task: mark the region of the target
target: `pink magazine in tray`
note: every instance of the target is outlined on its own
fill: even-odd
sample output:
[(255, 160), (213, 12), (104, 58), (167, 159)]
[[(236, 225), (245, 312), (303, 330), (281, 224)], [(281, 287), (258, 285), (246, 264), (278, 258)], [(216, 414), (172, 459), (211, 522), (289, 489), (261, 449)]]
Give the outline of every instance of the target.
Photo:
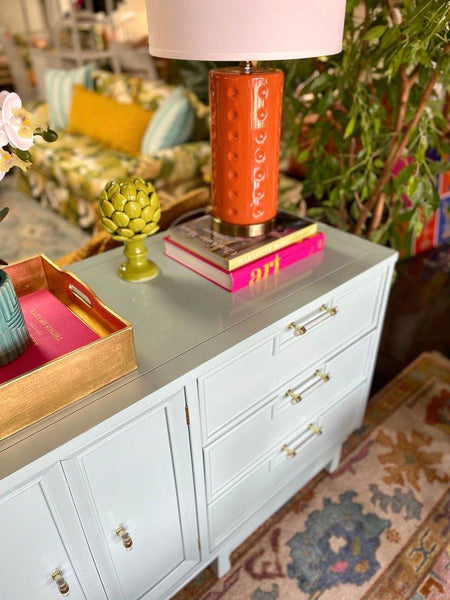
[(24, 316), (24, 319), (29, 331), (31, 339), (29, 346), (25, 352), (15, 360), (7, 365), (0, 368), (0, 383), (3, 383), (32, 370), (65, 354), (99, 339), (98, 335), (87, 326), (47, 289), (42, 289), (20, 297), (20, 302)]

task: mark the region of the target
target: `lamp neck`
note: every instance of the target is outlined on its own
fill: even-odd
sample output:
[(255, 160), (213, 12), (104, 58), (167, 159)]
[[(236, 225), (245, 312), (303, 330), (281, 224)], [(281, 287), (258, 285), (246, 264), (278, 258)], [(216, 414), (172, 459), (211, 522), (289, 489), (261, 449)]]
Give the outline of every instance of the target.
[(253, 69), (257, 67), (257, 61), (241, 61), (239, 65), (243, 73), (248, 74), (252, 73)]

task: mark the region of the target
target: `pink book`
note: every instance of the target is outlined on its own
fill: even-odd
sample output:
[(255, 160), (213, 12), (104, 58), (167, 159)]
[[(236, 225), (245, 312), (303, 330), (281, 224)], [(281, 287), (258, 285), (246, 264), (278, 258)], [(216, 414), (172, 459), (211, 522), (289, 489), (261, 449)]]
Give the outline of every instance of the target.
[(233, 292), (247, 286), (251, 286), (306, 257), (319, 251), (324, 247), (325, 241), (324, 234), (320, 232), (312, 236), (292, 244), (236, 269), (229, 271), (211, 262), (180, 245), (168, 236), (164, 238), (166, 255), (227, 290)]
[(26, 351), (18, 358), (9, 364), (0, 368), (0, 384), (34, 369), (52, 360), (99, 339), (98, 335), (85, 324), (47, 289), (42, 289), (20, 297), (20, 302), (24, 316), (31, 338), (30, 344)]

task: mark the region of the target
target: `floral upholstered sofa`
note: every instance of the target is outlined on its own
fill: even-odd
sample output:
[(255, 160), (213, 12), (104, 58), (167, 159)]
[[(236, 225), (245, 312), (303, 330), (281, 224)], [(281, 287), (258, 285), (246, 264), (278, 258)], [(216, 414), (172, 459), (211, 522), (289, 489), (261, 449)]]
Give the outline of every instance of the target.
[[(192, 130), (186, 142), (150, 152), (133, 154), (121, 151), (90, 137), (58, 128), (59, 139), (51, 144), (41, 141), (32, 148), (32, 166), (24, 173), (17, 174), (19, 188), (88, 232), (94, 232), (97, 224), (97, 199), (107, 181), (124, 177), (141, 177), (153, 183), (158, 190), (162, 209), (161, 229), (171, 224), (169, 218), (165, 219), (165, 212), (172, 218), (194, 208), (209, 204), (209, 185), (208, 178), (210, 157), (209, 130), (209, 109), (190, 91), (184, 90), (189, 102), (192, 121)], [(94, 71), (92, 75), (96, 92), (119, 103), (134, 104), (155, 112), (174, 91), (175, 87), (160, 81), (150, 81), (127, 74), (114, 74), (104, 71)], [(300, 185), (294, 180), (282, 177), (280, 184), (280, 197), (285, 208), (299, 203)], [(39, 111), (48, 111), (48, 106), (40, 105)]]

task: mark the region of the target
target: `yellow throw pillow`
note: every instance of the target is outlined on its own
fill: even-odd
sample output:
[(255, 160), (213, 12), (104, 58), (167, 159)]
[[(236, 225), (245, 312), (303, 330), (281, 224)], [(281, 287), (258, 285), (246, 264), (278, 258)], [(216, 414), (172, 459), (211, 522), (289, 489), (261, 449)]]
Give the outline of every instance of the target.
[(80, 85), (74, 84), (73, 89), (72, 103), (69, 118), (68, 132), (85, 135), (111, 148), (135, 155), (139, 153), (142, 138), (153, 112), (146, 110), (135, 104), (125, 104), (119, 103), (96, 92), (88, 90)]

